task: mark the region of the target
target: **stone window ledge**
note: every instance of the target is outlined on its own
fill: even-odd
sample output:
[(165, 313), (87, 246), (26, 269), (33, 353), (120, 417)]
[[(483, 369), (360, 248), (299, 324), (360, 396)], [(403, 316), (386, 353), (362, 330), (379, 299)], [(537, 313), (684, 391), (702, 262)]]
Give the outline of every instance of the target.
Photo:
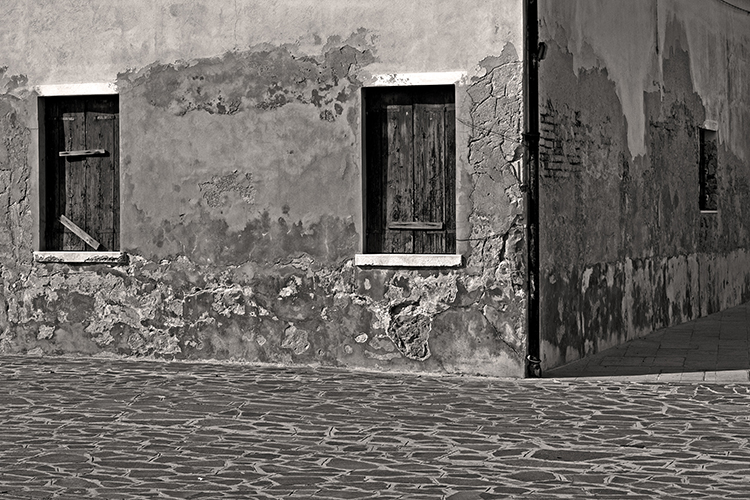
[(90, 251), (83, 251), (79, 252), (71, 251), (34, 251), (34, 261), (42, 263), (90, 264), (123, 264), (127, 262), (127, 253), (118, 251), (112, 252)]
[(453, 268), (462, 266), (462, 256), (455, 254), (355, 254), (355, 265), (362, 267), (389, 267), (434, 268)]

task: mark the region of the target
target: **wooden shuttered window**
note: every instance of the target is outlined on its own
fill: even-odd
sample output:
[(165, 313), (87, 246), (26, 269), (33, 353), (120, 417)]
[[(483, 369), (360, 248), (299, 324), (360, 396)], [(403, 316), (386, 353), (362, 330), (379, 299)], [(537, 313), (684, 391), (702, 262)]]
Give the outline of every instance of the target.
[(717, 132), (700, 128), (699, 133), (699, 182), (700, 190), (699, 209), (705, 211), (716, 211), (718, 207), (718, 184), (717, 180), (718, 160), (718, 153)]
[(44, 190), (45, 196), (44, 250), (63, 251), (114, 251), (119, 249), (119, 108), (117, 95), (53, 97), (44, 98), (45, 154)]
[(438, 254), (455, 253), (455, 119), (454, 86), (440, 86), (389, 87), (369, 88), (364, 91), (365, 109), (366, 253)]

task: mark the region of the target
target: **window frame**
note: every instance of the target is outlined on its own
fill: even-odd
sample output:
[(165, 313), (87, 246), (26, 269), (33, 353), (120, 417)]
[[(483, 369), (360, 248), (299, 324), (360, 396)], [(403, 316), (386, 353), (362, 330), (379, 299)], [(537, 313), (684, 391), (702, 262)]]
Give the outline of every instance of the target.
[[(459, 229), (459, 161), (460, 153), (458, 149), (459, 123), (459, 83), (466, 78), (466, 72), (446, 72), (444, 73), (415, 73), (375, 75), (369, 84), (365, 84), (360, 92), (361, 154), (362, 175), (361, 202), (362, 212), (361, 227), (363, 228), (360, 243), (362, 252), (355, 254), (354, 265), (361, 267), (395, 267), (418, 268), (455, 268), (464, 265), (463, 257), (460, 252), (458, 235)], [(368, 192), (367, 177), (367, 149), (366, 139), (367, 135), (365, 115), (366, 106), (365, 97), (366, 89), (374, 87), (399, 87), (428, 86), (453, 85), (453, 99), (452, 103), (455, 107), (454, 146), (453, 150), (455, 166), (453, 182), (454, 204), (453, 214), (455, 226), (455, 251), (450, 253), (366, 253)]]
[[(122, 241), (121, 210), (118, 210), (119, 242), (120, 249), (105, 251), (98, 250), (84, 251), (45, 250), (46, 211), (46, 131), (45, 127), (47, 98), (60, 97), (90, 97), (108, 95), (118, 96), (118, 121), (119, 117), (120, 95), (117, 86), (112, 83), (82, 83), (84, 84), (40, 85), (34, 88), (36, 97), (33, 101), (34, 107), (30, 123), (31, 141), (37, 146), (28, 148), (28, 159), (32, 169), (30, 192), (32, 197), (33, 231), (33, 261), (41, 263), (88, 264), (123, 264), (127, 262), (127, 254), (121, 250)], [(118, 155), (121, 159), (120, 137), (118, 137)], [(121, 198), (116, 201), (121, 205)], [(121, 173), (118, 167), (119, 177)]]
[[(718, 122), (707, 119), (699, 129), (698, 133), (699, 151), (698, 169), (699, 191), (699, 209), (702, 214), (714, 214), (718, 213), (718, 198), (719, 194), (718, 177), (719, 168), (718, 161)], [(708, 156), (705, 150), (709, 144), (714, 153)], [(707, 178), (709, 172), (712, 173), (712, 181), (710, 184)], [(713, 199), (714, 207), (707, 204)]]

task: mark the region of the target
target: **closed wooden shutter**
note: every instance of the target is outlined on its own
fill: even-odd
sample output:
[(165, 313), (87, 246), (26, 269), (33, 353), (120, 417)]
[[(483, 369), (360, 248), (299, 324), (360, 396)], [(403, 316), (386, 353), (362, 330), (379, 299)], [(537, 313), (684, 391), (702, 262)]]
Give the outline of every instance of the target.
[(119, 245), (119, 116), (117, 96), (51, 97), (45, 101), (46, 160), (45, 190), (47, 194), (45, 244), (47, 250), (84, 251), (94, 249), (59, 221), (62, 214), (101, 244), (99, 250), (118, 250)]
[(423, 87), (411, 88), (375, 89), (370, 93), (371, 101), (366, 107), (366, 222), (367, 228), (366, 251), (370, 253), (455, 253), (455, 110), (452, 87), (435, 89)]

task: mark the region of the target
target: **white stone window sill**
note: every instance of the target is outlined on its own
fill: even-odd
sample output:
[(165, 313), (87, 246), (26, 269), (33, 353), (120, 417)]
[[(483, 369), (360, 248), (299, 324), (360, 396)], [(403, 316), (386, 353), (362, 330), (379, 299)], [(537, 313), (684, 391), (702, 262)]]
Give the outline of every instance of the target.
[(125, 252), (119, 252), (83, 251), (79, 252), (71, 251), (34, 251), (34, 261), (42, 263), (56, 263), (79, 264), (124, 264), (127, 260), (127, 256)]
[(362, 267), (405, 267), (436, 268), (449, 268), (460, 267), (462, 263), (462, 256), (454, 254), (355, 254), (355, 265)]

